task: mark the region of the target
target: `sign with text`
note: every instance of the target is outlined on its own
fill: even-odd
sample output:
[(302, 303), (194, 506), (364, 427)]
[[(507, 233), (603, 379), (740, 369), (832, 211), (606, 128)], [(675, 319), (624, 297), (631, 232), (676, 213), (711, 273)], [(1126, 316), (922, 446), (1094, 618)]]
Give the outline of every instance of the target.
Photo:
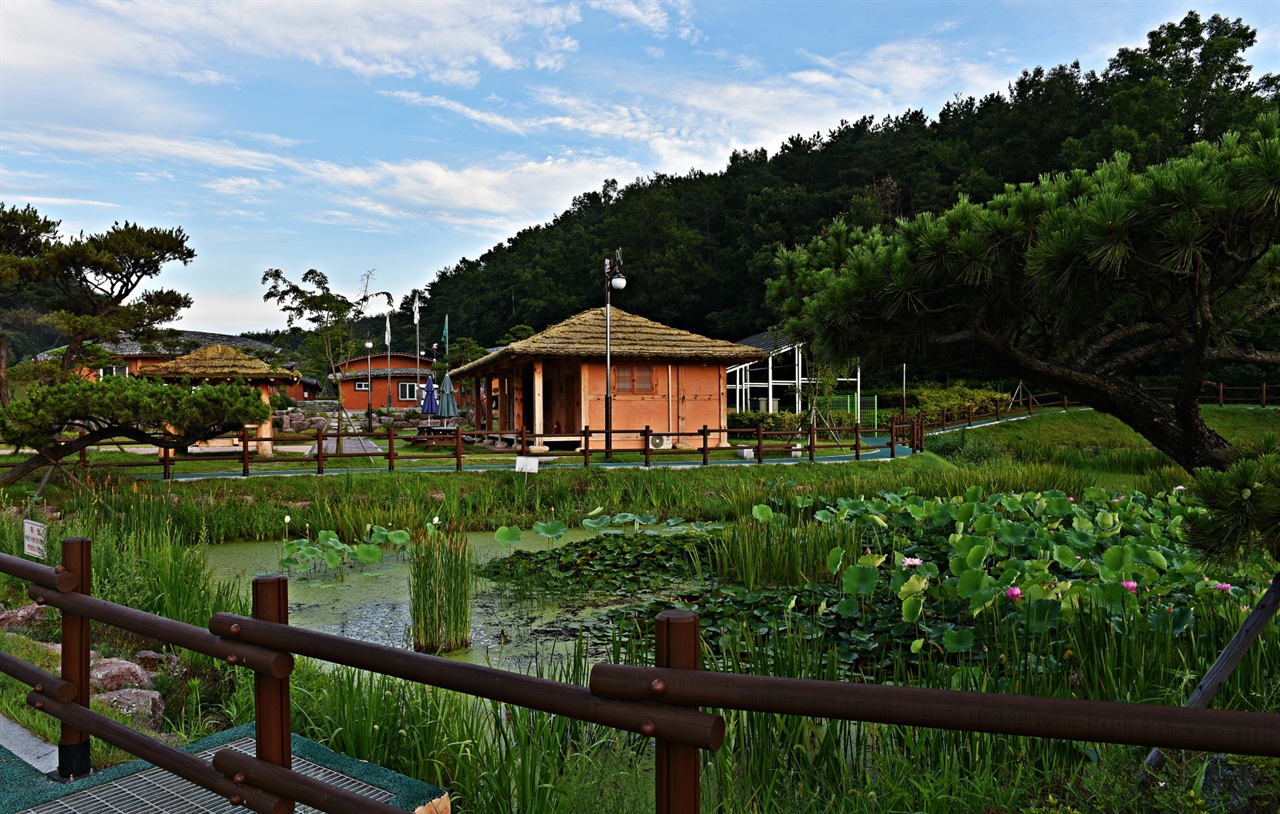
[(519, 472), (535, 474), (539, 472), (539, 459), (531, 456), (516, 456), (515, 471)]
[(45, 524), (31, 520), (24, 520), (23, 525), (24, 553), (30, 556), (42, 559), (46, 557), (46, 550), (47, 528)]

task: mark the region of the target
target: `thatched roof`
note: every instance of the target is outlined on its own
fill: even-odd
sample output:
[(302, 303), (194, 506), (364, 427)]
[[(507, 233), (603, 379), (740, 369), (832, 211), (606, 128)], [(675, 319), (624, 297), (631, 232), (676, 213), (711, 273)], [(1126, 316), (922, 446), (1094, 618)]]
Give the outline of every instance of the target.
[[(613, 307), (611, 311), (610, 350), (614, 358), (640, 359), (700, 360), (730, 363), (756, 360), (764, 356), (758, 349), (731, 342), (712, 339), (637, 316)], [(505, 358), (514, 356), (603, 358), (605, 354), (606, 320), (604, 307), (584, 311), (539, 333), (501, 348), (480, 359), (449, 372), (455, 376), (471, 374)]]
[(224, 345), (211, 345), (169, 362), (139, 367), (138, 376), (146, 378), (154, 377), (169, 380), (179, 380), (183, 379), (204, 380), (236, 379), (251, 382), (297, 382), (302, 378), (298, 373), (269, 365), (237, 349)]

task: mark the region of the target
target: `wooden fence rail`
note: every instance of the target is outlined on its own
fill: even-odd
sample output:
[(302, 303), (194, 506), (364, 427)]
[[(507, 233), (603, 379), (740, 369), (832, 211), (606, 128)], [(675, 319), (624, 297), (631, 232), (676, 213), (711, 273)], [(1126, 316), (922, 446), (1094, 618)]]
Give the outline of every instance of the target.
[[(76, 589), (90, 584), (90, 541), (71, 537), (63, 541), (63, 563), (57, 569), (0, 553), (0, 571), (31, 582), (30, 594), (62, 610), (63, 675), (57, 678), (9, 655), (0, 653), (0, 671), (33, 688), (26, 698), (31, 706), (63, 721), (58, 771), (64, 778), (86, 774), (89, 739), (95, 736), (250, 810), (264, 814), (285, 814), (296, 800), (333, 814), (394, 812), (398, 810), (291, 772), (288, 682), (294, 653), (655, 738), (655, 809), (658, 814), (698, 814), (700, 803), (700, 751), (720, 749), (725, 736), (725, 720), (698, 707), (834, 718), (890, 724), (1280, 757), (1280, 715), (1036, 697), (702, 672), (698, 616), (686, 610), (664, 610), (656, 618), (655, 668), (595, 664), (586, 688), (287, 626), (287, 579), (279, 574), (253, 580), (253, 617), (215, 613), (207, 631), (85, 596)], [(226, 748), (214, 755), (213, 765), (88, 710), (89, 639), (77, 631), (91, 618), (224, 658), (229, 664), (255, 668), (256, 755), (250, 757)]]

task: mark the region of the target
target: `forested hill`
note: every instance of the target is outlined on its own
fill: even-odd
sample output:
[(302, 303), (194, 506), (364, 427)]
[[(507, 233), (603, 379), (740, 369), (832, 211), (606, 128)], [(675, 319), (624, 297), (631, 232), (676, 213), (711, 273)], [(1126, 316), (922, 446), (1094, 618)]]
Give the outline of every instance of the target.
[[(722, 172), (648, 176), (623, 186), (610, 179), (600, 190), (583, 193), (552, 222), (524, 230), (475, 259), (462, 259), (430, 284), (422, 323), (437, 326), (448, 313), (452, 333), (490, 346), (516, 324), (542, 328), (603, 301), (603, 260), (620, 247), (629, 284), (613, 301), (627, 311), (717, 338), (738, 339), (766, 328), (776, 319), (764, 307), (764, 281), (774, 274), (773, 258), (778, 247), (806, 240), (840, 214), (852, 225), (869, 225), (951, 205), (962, 193), (981, 202), (1008, 184), (1034, 180), (1043, 173), (1089, 167), (1123, 149), (1139, 166), (1182, 154), (1192, 143), (1252, 124), (1260, 111), (1276, 107), (1280, 76), (1253, 77), (1241, 54), (1255, 42), (1255, 32), (1246, 22), (1215, 17), (1205, 20), (1193, 12), (1150, 33), (1146, 47), (1119, 51), (1100, 74), (1072, 65), (1027, 70), (1001, 94), (952, 100), (934, 118), (917, 109), (876, 121), (869, 117), (837, 123), (828, 133), (792, 137), (771, 155), (765, 148), (734, 153)], [(395, 330), (413, 336), (408, 296), (402, 304)]]

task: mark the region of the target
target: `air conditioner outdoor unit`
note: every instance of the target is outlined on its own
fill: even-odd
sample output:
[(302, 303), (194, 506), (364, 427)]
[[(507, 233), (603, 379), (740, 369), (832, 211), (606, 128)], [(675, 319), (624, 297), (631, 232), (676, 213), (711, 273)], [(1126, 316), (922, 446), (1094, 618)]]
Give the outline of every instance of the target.
[(672, 449), (672, 440), (670, 436), (660, 435), (650, 435), (649, 442), (650, 449), (657, 450)]

